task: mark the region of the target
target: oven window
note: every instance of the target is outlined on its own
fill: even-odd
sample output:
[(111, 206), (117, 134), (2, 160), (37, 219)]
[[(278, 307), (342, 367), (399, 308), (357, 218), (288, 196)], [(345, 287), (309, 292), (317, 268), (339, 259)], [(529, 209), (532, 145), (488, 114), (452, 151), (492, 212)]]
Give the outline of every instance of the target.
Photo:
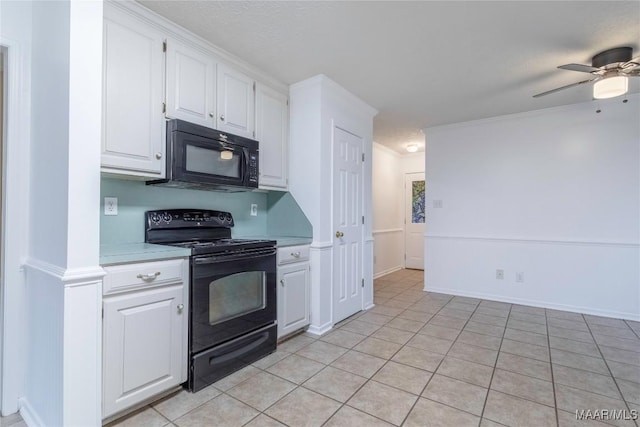
[(222, 151), (210, 148), (203, 148), (198, 146), (186, 144), (186, 160), (185, 169), (191, 172), (222, 176), (232, 178), (241, 178), (241, 154), (237, 152), (233, 152), (230, 159), (228, 159), (230, 151)]
[(209, 322), (211, 326), (256, 311), (264, 309), (266, 305), (266, 273), (262, 271), (253, 271), (234, 274), (226, 276), (214, 281), (209, 284)]

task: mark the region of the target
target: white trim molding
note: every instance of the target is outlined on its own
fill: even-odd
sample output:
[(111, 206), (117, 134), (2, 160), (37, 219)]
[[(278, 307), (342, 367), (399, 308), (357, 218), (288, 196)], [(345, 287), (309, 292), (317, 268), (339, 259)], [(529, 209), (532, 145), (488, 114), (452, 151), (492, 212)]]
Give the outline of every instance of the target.
[(332, 322), (328, 322), (324, 324), (319, 326), (310, 325), (306, 331), (307, 332), (313, 335), (320, 336), (324, 334), (333, 328), (333, 326)]
[(374, 235), (378, 234), (382, 234), (395, 233), (402, 232), (405, 230), (402, 228), (391, 228), (389, 229), (382, 229), (372, 230), (372, 234)]
[(587, 240), (573, 240), (555, 239), (535, 238), (513, 237), (472, 236), (450, 235), (445, 235), (425, 234), (425, 239), (452, 240), (463, 240), (484, 241), (502, 243), (500, 242), (508, 243), (539, 244), (551, 244), (566, 245), (619, 247), (626, 248), (640, 248), (640, 243), (631, 242), (609, 241)]
[(323, 241), (325, 242), (317, 241), (313, 241), (310, 246), (310, 249), (321, 250), (325, 250), (332, 249), (333, 247), (333, 242), (331, 241)]
[(63, 283), (65, 287), (70, 287), (88, 285), (92, 285), (96, 282), (102, 280), (106, 273), (100, 266), (80, 268), (68, 269), (34, 258), (28, 258), (23, 266), (26, 270), (32, 269), (48, 275), (58, 280)]
[(19, 411), (21, 416), (27, 425), (31, 427), (45, 427), (46, 425), (42, 420), (37, 413), (33, 408), (26, 398), (22, 397), (19, 400)]
[(399, 270), (403, 269), (404, 267), (403, 265), (399, 265), (385, 270), (377, 273), (372, 277), (375, 279), (376, 279)]

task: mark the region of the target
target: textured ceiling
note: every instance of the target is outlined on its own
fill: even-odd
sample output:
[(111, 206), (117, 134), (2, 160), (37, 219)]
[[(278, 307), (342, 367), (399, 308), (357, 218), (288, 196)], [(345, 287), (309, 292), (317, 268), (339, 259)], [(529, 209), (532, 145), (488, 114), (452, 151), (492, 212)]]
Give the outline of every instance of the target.
[[(407, 143), (424, 141), (423, 128), (592, 100), (590, 85), (576, 87), (537, 99), (532, 98), (533, 94), (589, 78), (587, 74), (555, 69), (559, 65), (574, 62), (588, 64), (595, 53), (612, 47), (629, 46), (634, 47), (634, 56), (640, 55), (640, 2), (594, 1), (531, 1), (494, 2), (474, 1), (208, 1), (139, 1), (144, 5), (271, 75), (287, 85), (323, 73), (380, 111), (374, 122), (374, 140), (402, 153)], [(640, 90), (640, 77), (629, 85), (633, 93)]]

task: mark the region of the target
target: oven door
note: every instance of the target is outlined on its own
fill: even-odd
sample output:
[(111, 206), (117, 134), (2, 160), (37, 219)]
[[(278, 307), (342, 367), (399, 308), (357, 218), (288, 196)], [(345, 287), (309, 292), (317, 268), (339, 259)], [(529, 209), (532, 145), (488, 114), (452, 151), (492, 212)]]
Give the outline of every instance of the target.
[(242, 186), (246, 184), (247, 163), (248, 153), (246, 148), (223, 140), (208, 138), (183, 132), (176, 131), (171, 134), (172, 153), (171, 176), (173, 181), (210, 185), (221, 185)]
[(190, 341), (191, 355), (195, 353), (235, 338), (275, 322), (276, 318), (276, 248), (266, 248), (240, 254), (205, 256), (194, 256), (191, 261), (191, 289), (190, 296), (191, 318)]

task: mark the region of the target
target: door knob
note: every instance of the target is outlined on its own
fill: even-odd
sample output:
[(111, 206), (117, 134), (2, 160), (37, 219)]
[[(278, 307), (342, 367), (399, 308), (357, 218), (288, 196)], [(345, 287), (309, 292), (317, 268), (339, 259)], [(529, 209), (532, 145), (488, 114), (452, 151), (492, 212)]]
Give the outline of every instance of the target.
[(182, 313), (183, 309), (184, 309), (184, 305), (183, 304), (179, 304), (177, 305), (178, 313)]
[(161, 152), (157, 152), (155, 155), (156, 159), (160, 160), (162, 158), (162, 154)]
[(214, 113), (212, 112), (210, 112), (209, 115), (212, 119), (214, 117)]
[(338, 238), (342, 238), (344, 235), (344, 233), (340, 231), (337, 231), (335, 234), (336, 237)]
[(285, 284), (285, 283), (283, 279), (282, 280), (281, 278), (280, 283), (284, 288)]

